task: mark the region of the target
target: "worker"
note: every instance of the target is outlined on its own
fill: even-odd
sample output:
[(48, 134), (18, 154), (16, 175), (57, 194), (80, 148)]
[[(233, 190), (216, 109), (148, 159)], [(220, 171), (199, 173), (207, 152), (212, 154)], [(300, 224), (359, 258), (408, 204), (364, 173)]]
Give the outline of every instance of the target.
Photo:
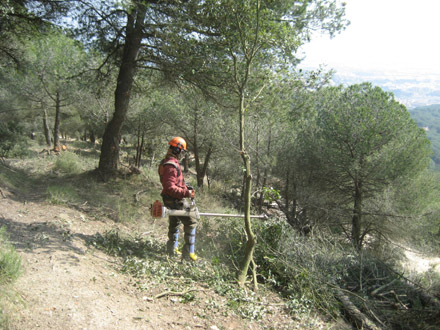
[[(185, 205), (184, 198), (195, 198), (195, 190), (191, 187), (186, 185), (179, 162), (183, 155), (187, 150), (187, 145), (185, 140), (180, 137), (174, 137), (169, 142), (169, 148), (165, 157), (161, 162), (159, 166), (159, 173), (162, 186), (163, 187), (161, 195), (163, 200), (164, 206), (172, 210), (182, 210), (189, 205)], [(195, 240), (197, 221), (195, 218), (184, 216), (169, 216), (169, 223), (167, 249), (167, 253), (171, 256), (181, 255), (184, 260), (196, 261), (197, 257), (195, 253)], [(184, 227), (184, 245), (181, 253), (178, 249), (179, 228), (182, 223)]]

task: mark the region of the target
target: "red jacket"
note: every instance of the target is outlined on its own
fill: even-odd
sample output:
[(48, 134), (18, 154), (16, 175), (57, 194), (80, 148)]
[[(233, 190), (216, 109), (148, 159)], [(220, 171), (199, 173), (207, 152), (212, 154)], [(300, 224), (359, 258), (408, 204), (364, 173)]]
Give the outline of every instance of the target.
[(163, 165), (163, 173), (161, 176), (161, 181), (163, 189), (162, 194), (178, 199), (182, 199), (185, 197), (189, 197), (190, 193), (185, 183), (182, 171), (179, 163), (177, 159), (173, 157), (166, 157), (162, 163), (171, 162), (176, 163), (176, 167), (170, 164)]

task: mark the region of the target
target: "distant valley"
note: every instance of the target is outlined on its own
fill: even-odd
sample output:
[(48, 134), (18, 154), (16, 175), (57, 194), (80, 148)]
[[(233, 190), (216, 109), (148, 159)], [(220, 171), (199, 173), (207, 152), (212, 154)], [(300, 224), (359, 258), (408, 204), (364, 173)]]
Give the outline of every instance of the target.
[(436, 104), (440, 104), (440, 74), (435, 74), (427, 72), (389, 72), (385, 71), (379, 72), (367, 72), (344, 69), (345, 70), (337, 70), (332, 81), (336, 84), (350, 85), (369, 81), (374, 85), (380, 87), (386, 91), (392, 92), (397, 100), (408, 107), (406, 108), (412, 108)]

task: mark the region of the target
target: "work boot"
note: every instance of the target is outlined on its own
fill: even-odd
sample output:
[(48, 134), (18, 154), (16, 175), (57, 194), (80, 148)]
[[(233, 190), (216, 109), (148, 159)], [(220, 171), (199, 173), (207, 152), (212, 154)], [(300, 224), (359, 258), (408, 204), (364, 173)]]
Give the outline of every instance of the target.
[(194, 252), (190, 252), (190, 248), (188, 245), (184, 245), (183, 247), (182, 256), (182, 260), (187, 261), (192, 261), (192, 262), (196, 261), (198, 257), (197, 256)]
[(169, 241), (167, 243), (167, 254), (170, 256), (176, 256), (181, 255), (181, 253), (178, 249), (177, 244), (177, 242)]

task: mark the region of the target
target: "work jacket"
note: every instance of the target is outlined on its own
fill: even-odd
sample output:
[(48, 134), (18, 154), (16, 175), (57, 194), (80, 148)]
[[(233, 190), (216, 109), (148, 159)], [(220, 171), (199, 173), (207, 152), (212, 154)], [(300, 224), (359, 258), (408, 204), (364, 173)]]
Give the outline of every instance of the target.
[[(185, 183), (182, 171), (179, 163), (177, 159), (167, 154), (166, 158), (161, 162), (163, 168), (160, 177), (163, 189), (162, 192), (162, 196), (172, 197), (179, 200), (191, 195)], [(175, 165), (165, 163), (171, 162)]]

